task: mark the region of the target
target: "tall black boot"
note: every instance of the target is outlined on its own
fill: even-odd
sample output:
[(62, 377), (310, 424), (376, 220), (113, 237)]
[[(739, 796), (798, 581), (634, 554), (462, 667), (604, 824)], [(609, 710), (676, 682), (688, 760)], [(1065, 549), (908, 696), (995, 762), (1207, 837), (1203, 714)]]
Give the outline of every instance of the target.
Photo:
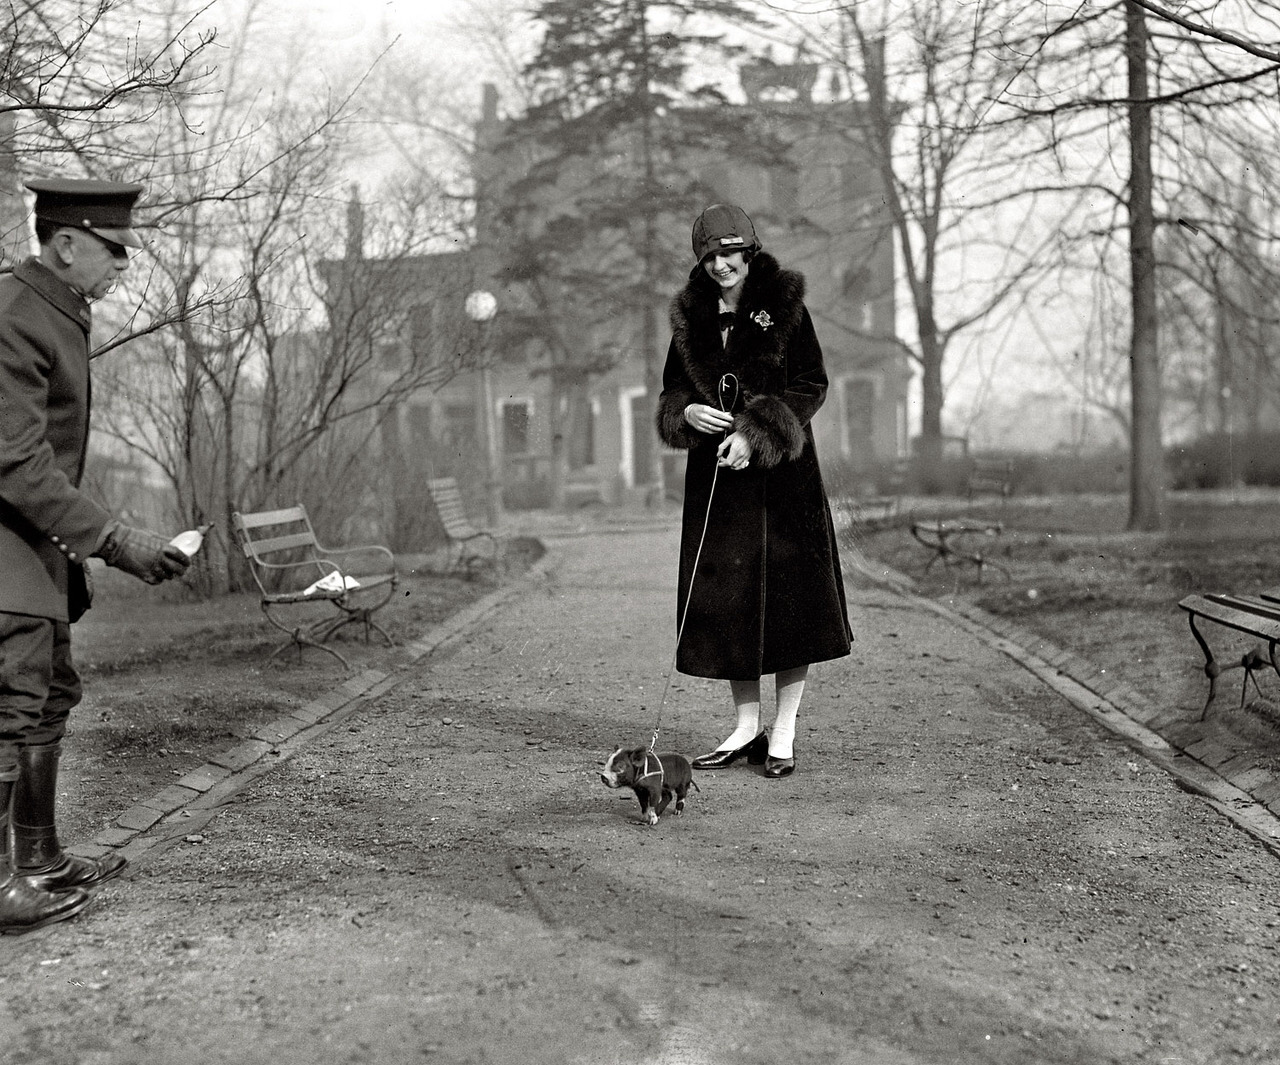
[(0, 934), (20, 934), (75, 916), (89, 903), (90, 895), (82, 889), (58, 892), (46, 890), (27, 877), (15, 874), (10, 867), (10, 807), (15, 781), (0, 781)]
[(19, 752), (20, 774), (14, 792), (12, 814), (14, 871), (47, 890), (56, 891), (95, 886), (118, 875), (127, 865), (126, 859), (113, 852), (96, 860), (68, 854), (63, 850), (57, 835), (55, 820), (56, 793), (61, 743), (24, 747)]

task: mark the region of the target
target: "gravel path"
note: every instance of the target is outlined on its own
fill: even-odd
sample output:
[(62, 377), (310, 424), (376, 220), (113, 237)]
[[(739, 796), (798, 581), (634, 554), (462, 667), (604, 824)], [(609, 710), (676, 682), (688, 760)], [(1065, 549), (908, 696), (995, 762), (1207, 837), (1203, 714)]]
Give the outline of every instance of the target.
[[(191, 826), (180, 809), (137, 838), (171, 840), (139, 851), (130, 872), (74, 922), (0, 942), (0, 1057), (22, 1065), (166, 1065), (170, 1063), (521, 1062), (536, 1065), (748, 1065), (785, 1060), (845, 1065), (1274, 1062), (1279, 1056), (1278, 861), (1263, 847), (986, 640), (893, 592), (850, 579), (855, 654), (815, 669), (797, 730), (797, 774), (773, 783), (745, 767), (701, 775), (685, 816), (643, 827), (634, 798), (602, 788), (597, 766), (615, 745), (647, 742), (671, 654), (675, 533), (662, 529), (554, 540), (547, 574), (294, 743), (280, 745), (271, 771), (248, 774)], [(677, 677), (664, 716), (662, 747), (695, 754), (714, 745), (732, 718), (724, 685)]]

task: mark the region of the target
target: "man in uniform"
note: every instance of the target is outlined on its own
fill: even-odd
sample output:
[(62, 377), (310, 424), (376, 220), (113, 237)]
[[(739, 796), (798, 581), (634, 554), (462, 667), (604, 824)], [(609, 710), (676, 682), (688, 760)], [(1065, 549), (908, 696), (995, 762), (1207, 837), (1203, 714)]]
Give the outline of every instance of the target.
[(153, 585), (184, 573), (188, 557), (157, 534), (126, 526), (79, 489), (89, 440), (91, 303), (107, 294), (128, 265), (128, 248), (143, 246), (131, 227), (131, 213), (142, 186), (98, 181), (46, 180), (26, 184), (34, 194), (38, 253), (0, 277), (0, 933), (20, 933), (74, 916), (89, 902), (88, 890), (121, 873), (126, 861), (116, 853), (93, 860), (65, 853), (58, 839), (54, 811), (60, 750), (70, 710), (80, 701), (81, 685), (70, 655), (70, 625), (87, 610), (91, 595), (86, 562), (92, 555)]

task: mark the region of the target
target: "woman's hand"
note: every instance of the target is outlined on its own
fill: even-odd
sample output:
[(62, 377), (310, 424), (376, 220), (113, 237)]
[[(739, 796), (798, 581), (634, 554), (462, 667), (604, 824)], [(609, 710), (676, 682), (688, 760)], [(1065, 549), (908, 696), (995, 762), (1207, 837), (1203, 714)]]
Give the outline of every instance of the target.
[(752, 452), (751, 446), (740, 432), (732, 432), (718, 448), (718, 466), (740, 470), (746, 468), (749, 464)]
[(696, 430), (708, 434), (726, 431), (733, 426), (733, 416), (707, 404), (693, 403), (685, 407), (684, 416), (687, 423)]

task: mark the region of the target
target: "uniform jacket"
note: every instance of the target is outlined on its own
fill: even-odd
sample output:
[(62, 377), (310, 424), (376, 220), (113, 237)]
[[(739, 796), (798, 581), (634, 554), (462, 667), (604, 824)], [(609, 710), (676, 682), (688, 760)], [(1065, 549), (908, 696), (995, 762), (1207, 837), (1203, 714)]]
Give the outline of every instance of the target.
[(33, 257), (0, 277), (0, 611), (73, 621), (88, 605), (83, 563), (96, 546), (110, 514), (79, 490), (87, 452), (90, 400), (89, 347), (90, 308), (82, 298)]
[[(670, 446), (688, 450), (676, 622), (685, 619), (677, 655), (677, 669), (690, 675), (745, 680), (850, 653), (851, 635), (835, 536), (809, 422), (825, 399), (828, 384), (821, 349), (805, 304), (803, 276), (780, 267), (774, 257), (761, 252), (752, 260), (726, 349), (720, 338), (718, 287), (699, 270), (673, 301), (670, 316), (672, 332), (657, 415), (658, 436)], [(716, 450), (725, 437), (700, 433), (684, 421), (685, 406), (696, 402), (724, 408), (735, 415), (735, 427), (753, 446), (749, 467), (741, 471), (716, 467)]]

